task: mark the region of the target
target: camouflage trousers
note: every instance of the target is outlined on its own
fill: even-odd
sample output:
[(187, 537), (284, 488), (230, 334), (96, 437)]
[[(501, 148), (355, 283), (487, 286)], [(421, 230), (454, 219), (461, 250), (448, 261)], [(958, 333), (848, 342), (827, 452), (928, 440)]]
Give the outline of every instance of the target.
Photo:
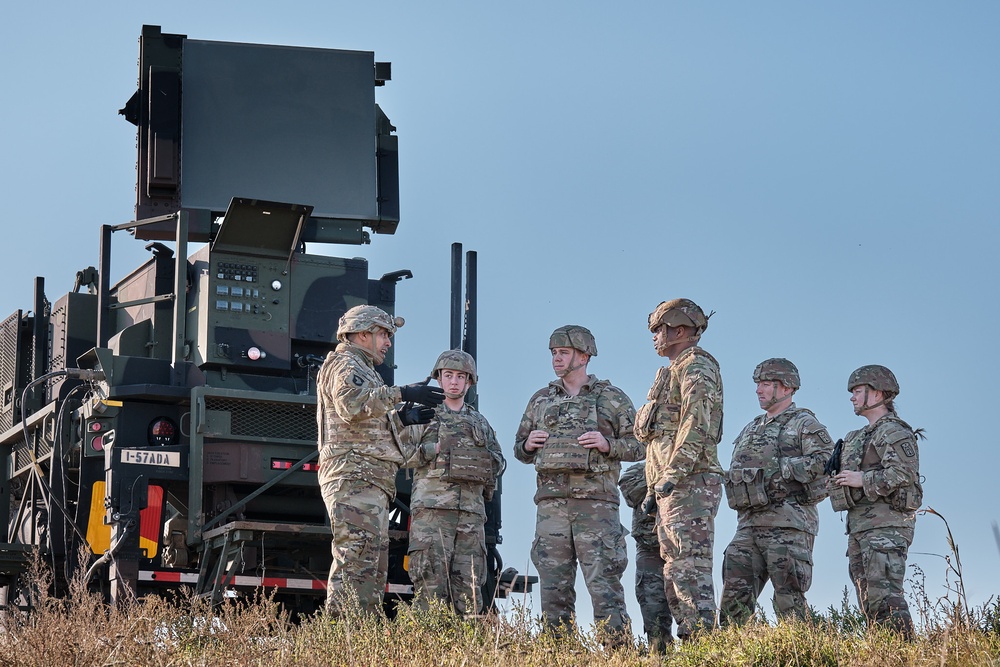
[(664, 577), (664, 562), (657, 549), (645, 549), (637, 546), (635, 568), (635, 593), (641, 611), (643, 622), (643, 629), (651, 649), (660, 653), (664, 652), (668, 643), (672, 638), (672, 627), (673, 619), (667, 599)]
[(860, 606), (869, 621), (889, 626), (908, 636), (912, 636), (913, 628), (912, 621), (903, 590), (908, 549), (913, 539), (914, 531), (913, 527), (888, 527), (867, 530), (848, 534), (848, 554), (850, 575), (855, 585)]
[(678, 625), (677, 633), (680, 638), (686, 639), (701, 629), (712, 629), (715, 625), (716, 606), (713, 575), (714, 521), (721, 498), (721, 483), (714, 483), (700, 488), (681, 498), (658, 497), (658, 510), (657, 535), (664, 564), (664, 574), (668, 604)]
[(549, 628), (574, 622), (576, 597), (575, 586), (577, 561), (580, 567), (593, 604), (593, 614), (596, 621), (605, 620), (610, 633), (622, 633), (630, 630), (621, 578), (628, 562), (624, 539), (627, 532), (620, 522), (618, 504), (584, 499), (550, 499), (538, 502), (535, 535), (530, 556), (539, 574), (542, 613)]
[(481, 588), (485, 581), (486, 553), (484, 519), (480, 514), (458, 510), (446, 509), (416, 508), (412, 514), (408, 553), (408, 571), (418, 596), (417, 603), (425, 607), (431, 598), (447, 601), (459, 614), (478, 613), (482, 610)]
[(723, 589), (720, 605), (720, 625), (743, 624), (754, 614), (758, 597), (769, 579), (774, 587), (773, 607), (778, 618), (808, 618), (805, 594), (812, 584), (812, 555), (814, 536), (801, 530), (784, 527), (758, 527), (746, 526), (738, 529), (735, 536), (726, 549), (722, 571)]
[(333, 558), (327, 584), (327, 611), (337, 618), (341, 615), (348, 595), (356, 595), (362, 610), (369, 613), (381, 612), (386, 585), (388, 566), (388, 550), (389, 498), (383, 490), (367, 481), (355, 479), (339, 478), (321, 484), (321, 491), (331, 521)]

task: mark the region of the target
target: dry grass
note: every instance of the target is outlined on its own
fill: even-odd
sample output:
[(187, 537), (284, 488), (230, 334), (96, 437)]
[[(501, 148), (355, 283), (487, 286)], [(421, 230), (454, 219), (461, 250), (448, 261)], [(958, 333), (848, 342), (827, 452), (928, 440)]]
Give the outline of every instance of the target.
[(922, 627), (917, 640), (909, 644), (890, 632), (865, 628), (864, 619), (846, 596), (841, 608), (815, 615), (808, 623), (756, 624), (713, 632), (664, 656), (649, 656), (640, 644), (611, 651), (601, 647), (596, 628), (557, 638), (543, 632), (538, 620), (521, 607), (507, 616), (464, 621), (439, 604), (425, 611), (403, 606), (393, 622), (352, 612), (345, 620), (333, 621), (321, 614), (295, 621), (269, 598), (229, 602), (216, 610), (190, 596), (172, 600), (151, 597), (115, 610), (77, 581), (66, 598), (55, 599), (46, 593), (50, 582), (42, 565), (30, 574), (38, 592), (32, 614), (6, 610), (0, 618), (0, 665), (48, 666), (59, 665), (392, 665), (422, 667), (478, 665), (515, 666), (637, 665), (716, 666), (844, 665), (870, 667), (1000, 665), (1000, 604), (996, 601), (966, 613), (961, 605), (930, 604), (918, 583), (912, 605)]

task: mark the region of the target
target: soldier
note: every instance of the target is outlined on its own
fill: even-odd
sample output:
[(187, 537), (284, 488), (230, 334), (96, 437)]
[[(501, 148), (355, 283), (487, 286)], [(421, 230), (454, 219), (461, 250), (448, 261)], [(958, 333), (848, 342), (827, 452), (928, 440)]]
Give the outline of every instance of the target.
[(339, 618), (347, 593), (356, 594), (362, 610), (371, 613), (380, 611), (387, 578), (389, 504), (394, 497), (396, 472), (409, 455), (411, 447), (405, 439), (403, 426), (429, 421), (433, 415), (431, 407), (418, 407), (400, 410), (394, 406), (401, 401), (411, 401), (426, 406), (439, 405), (445, 397), (440, 388), (417, 384), (400, 387), (386, 385), (374, 368), (384, 361), (393, 334), (403, 323), (375, 306), (364, 305), (351, 308), (340, 318), (337, 335), (339, 344), (326, 358), (317, 378), (317, 415), (319, 431), (319, 482), (331, 523), (333, 557), (327, 587), (327, 610)]
[(716, 606), (713, 580), (714, 521), (722, 495), (722, 470), (718, 460), (717, 446), (722, 434), (723, 408), (723, 385), (718, 363), (710, 354), (697, 345), (709, 319), (698, 305), (687, 298), (661, 302), (649, 317), (648, 324), (657, 354), (670, 359), (670, 365), (659, 369), (644, 405), (636, 417), (635, 434), (647, 447), (647, 495), (643, 509), (650, 514), (658, 512), (657, 529), (670, 608), (678, 624), (677, 636), (685, 641), (699, 630), (709, 630), (714, 627)]
[(922, 434), (920, 430), (915, 431), (896, 414), (893, 403), (900, 390), (894, 374), (885, 366), (867, 365), (856, 370), (849, 376), (848, 387), (855, 413), (868, 419), (868, 427), (848, 433), (843, 440), (842, 450), (833, 462), (839, 472), (831, 479), (830, 496), (835, 511), (847, 510), (847, 524), (849, 569), (862, 610), (870, 621), (891, 627), (910, 640), (913, 636), (913, 624), (903, 592), (907, 552), (913, 538), (917, 508), (921, 507), (923, 493), (919, 472), (917, 436)]
[(818, 527), (817, 503), (826, 497), (826, 477), (823, 472), (833, 448), (832, 438), (811, 411), (796, 406), (792, 398), (800, 386), (800, 376), (794, 364), (787, 359), (773, 358), (760, 363), (752, 373), (759, 405), (765, 412), (751, 421), (736, 438), (730, 470), (725, 474), (725, 486), (729, 505), (738, 512), (737, 533), (725, 551), (720, 617), (720, 625), (745, 623), (754, 612), (756, 601), (768, 579), (774, 585), (773, 607), (778, 618), (807, 619), (806, 593), (812, 582), (812, 550)]
[(650, 650), (657, 654), (664, 654), (668, 645), (672, 640), (672, 627), (673, 619), (666, 596), (666, 586), (664, 580), (664, 562), (661, 556), (656, 531), (656, 515), (647, 514), (642, 507), (647, 491), (645, 475), (645, 461), (630, 466), (622, 475), (618, 483), (627, 505), (633, 509), (632, 535), (636, 543), (635, 578), (635, 591), (643, 619), (643, 628)]
[(425, 606), (431, 597), (446, 601), (460, 614), (482, 612), (483, 600), (479, 592), (486, 579), (486, 549), (485, 538), (486, 504), (492, 497), (506, 464), (494, 431), (483, 416), (465, 401), (466, 393), (477, 381), (476, 363), (472, 356), (462, 350), (448, 350), (439, 355), (431, 374), (444, 391), (444, 403), (435, 410), (435, 419), (428, 425), (409, 427), (418, 446), (410, 464), (415, 470), (410, 504), (409, 575), (415, 586), (418, 602)]
[(536, 531), (531, 556), (540, 578), (542, 612), (549, 629), (557, 630), (574, 622), (576, 565), (578, 560), (593, 604), (595, 621), (606, 621), (605, 643), (614, 645), (628, 641), (630, 630), (621, 578), (627, 563), (624, 527), (620, 524), (618, 481), (621, 461), (635, 461), (643, 458), (643, 447), (633, 438), (634, 408), (627, 395), (606, 381), (588, 373), (589, 360), (598, 354), (593, 334), (580, 325), (559, 326), (551, 335), (549, 342), (556, 379), (534, 394), (529, 401), (516, 434), (515, 457), (522, 462), (536, 465), (537, 489), (534, 499), (537, 506)]

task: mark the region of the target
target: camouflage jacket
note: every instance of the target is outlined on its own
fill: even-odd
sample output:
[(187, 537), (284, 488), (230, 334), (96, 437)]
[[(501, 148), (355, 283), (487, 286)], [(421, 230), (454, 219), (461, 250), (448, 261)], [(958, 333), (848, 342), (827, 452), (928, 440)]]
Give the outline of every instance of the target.
[[(414, 468), (414, 479), (410, 501), (411, 509), (427, 508), (465, 511), (485, 516), (485, 503), (491, 499), (497, 485), (497, 479), (504, 471), (506, 463), (495, 433), (484, 416), (466, 403), (460, 411), (452, 411), (442, 404), (435, 409), (436, 416), (432, 423), (407, 427), (411, 440), (418, 444), (406, 466)], [(453, 479), (450, 473), (452, 458), (461, 447), (482, 448), (489, 459), (489, 469), (484, 475), (486, 482)]]
[(395, 495), (395, 474), (409, 454), (409, 445), (403, 434), (404, 429), (395, 411), (395, 406), (400, 400), (400, 388), (386, 385), (375, 369), (372, 358), (367, 351), (348, 343), (341, 343), (326, 358), (317, 378), (317, 418), (319, 434), (319, 484), (338, 478), (363, 479), (382, 489), (390, 496)]
[(755, 509), (738, 509), (738, 528), (751, 527), (782, 527), (798, 529), (814, 535), (818, 533), (818, 512), (815, 504), (820, 498), (809, 501), (802, 497), (807, 483), (825, 488), (824, 468), (832, 452), (833, 443), (826, 429), (809, 410), (798, 408), (793, 404), (771, 419), (766, 413), (753, 419), (741, 432), (735, 441), (730, 470), (726, 477), (739, 477), (738, 471), (758, 468), (763, 469), (763, 480), (768, 502), (766, 506)]
[(618, 480), (621, 461), (635, 461), (644, 459), (644, 448), (633, 436), (635, 412), (632, 402), (624, 392), (594, 375), (589, 375), (578, 396), (570, 396), (559, 378), (531, 396), (517, 431), (514, 450), (516, 459), (532, 465), (541, 449), (529, 452), (524, 448), (529, 434), (533, 430), (547, 431), (551, 437), (566, 433), (577, 434), (590, 426), (579, 423), (591, 412), (578, 410), (581, 405), (596, 401), (596, 428), (608, 441), (610, 448), (608, 454), (602, 454), (595, 449), (590, 450), (588, 470), (579, 472), (537, 472), (537, 489), (534, 502), (558, 498), (590, 499), (619, 504)]
[(622, 475), (619, 481), (619, 487), (627, 505), (632, 509), (632, 535), (636, 543), (637, 552), (650, 552), (659, 554), (659, 543), (656, 531), (656, 513), (648, 514), (641, 509), (647, 493), (647, 488), (645, 476), (645, 462), (639, 462), (629, 467)]
[(853, 533), (883, 527), (911, 527), (915, 525), (916, 512), (922, 501), (922, 486), (920, 480), (917, 440), (912, 428), (894, 414), (888, 414), (869, 426), (849, 433), (845, 438), (840, 460), (842, 470), (862, 471), (863, 475), (863, 488), (849, 488), (854, 504), (847, 512), (847, 533)]
[(666, 482), (680, 484), (685, 478), (706, 473), (722, 474), (722, 469), (718, 459), (718, 444), (721, 440), (723, 416), (723, 385), (718, 363), (710, 354), (696, 345), (685, 350), (667, 367), (660, 368), (647, 397), (647, 403), (641, 407), (636, 417), (635, 436), (647, 446), (646, 482), (651, 486)]

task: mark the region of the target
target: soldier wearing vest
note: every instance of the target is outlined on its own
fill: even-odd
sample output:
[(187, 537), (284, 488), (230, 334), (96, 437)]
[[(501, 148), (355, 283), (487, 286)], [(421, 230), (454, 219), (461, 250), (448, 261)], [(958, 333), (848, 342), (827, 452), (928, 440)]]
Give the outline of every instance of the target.
[(486, 545), (485, 538), (486, 504), (492, 497), (506, 464), (494, 431), (484, 416), (465, 402), (467, 391), (478, 382), (476, 364), (472, 356), (462, 350), (447, 350), (438, 357), (431, 374), (444, 391), (444, 403), (435, 409), (435, 417), (429, 424), (408, 427), (413, 441), (419, 444), (408, 465), (415, 470), (410, 502), (411, 518), (408, 557), (408, 571), (417, 595), (417, 603), (426, 606), (432, 597), (445, 601), (459, 614), (482, 612), (483, 602), (480, 590), (486, 579)]
[[(387, 386), (375, 368), (384, 361), (393, 334), (403, 322), (375, 306), (363, 305), (350, 308), (339, 320), (337, 348), (327, 356), (317, 378), (317, 414), (320, 450), (318, 479), (331, 523), (333, 559), (327, 584), (327, 611), (336, 617), (340, 616), (346, 598), (353, 592), (364, 612), (380, 612), (387, 579), (389, 505), (395, 495), (396, 472), (409, 456), (412, 448), (406, 438), (404, 426), (429, 421), (433, 415), (432, 406), (440, 404), (445, 397), (441, 389), (423, 384)], [(395, 406), (402, 401), (412, 401), (423, 406), (400, 410)]]
[(587, 373), (588, 361), (598, 353), (592, 332), (582, 326), (570, 325), (555, 329), (548, 342), (557, 379), (531, 396), (516, 434), (515, 455), (518, 460), (536, 466), (537, 490), (534, 498), (537, 506), (536, 529), (531, 556), (540, 578), (542, 615), (550, 629), (558, 630), (561, 625), (569, 626), (574, 621), (576, 568), (578, 560), (593, 604), (595, 620), (606, 621), (609, 634), (603, 641), (612, 645), (630, 640), (630, 630), (621, 578), (627, 563), (624, 527), (620, 524), (618, 479), (621, 461), (642, 460), (644, 451), (633, 435), (634, 409), (628, 396), (609, 382)]
[(663, 655), (672, 639), (672, 627), (673, 619), (666, 596), (666, 585), (664, 581), (664, 562), (661, 556), (656, 531), (656, 515), (646, 514), (642, 506), (647, 494), (645, 474), (645, 462), (639, 462), (629, 467), (620, 477), (619, 486), (626, 503), (633, 510), (632, 535), (636, 544), (635, 573), (635, 593), (642, 614), (643, 628), (651, 652)]
[(745, 623), (754, 612), (759, 595), (769, 579), (774, 587), (773, 607), (778, 618), (807, 619), (806, 593), (811, 585), (813, 543), (818, 530), (818, 512), (815, 505), (827, 496), (824, 467), (833, 450), (832, 441), (826, 429), (809, 410), (796, 407), (792, 397), (801, 385), (798, 370), (792, 362), (782, 358), (764, 360), (755, 369), (753, 375), (759, 405), (765, 412), (751, 421), (736, 438), (730, 470), (725, 474), (725, 487), (729, 505), (739, 513), (736, 535), (726, 549), (723, 567), (723, 590), (720, 605), (720, 625)]
[(648, 324), (657, 354), (671, 360), (670, 366), (660, 368), (643, 406), (636, 416), (635, 435), (648, 446), (646, 471), (648, 494), (643, 506), (649, 514), (658, 513), (657, 529), (670, 608), (678, 625), (677, 635), (684, 641), (699, 630), (714, 628), (716, 607), (713, 578), (714, 521), (722, 495), (722, 469), (718, 460), (717, 445), (721, 439), (723, 415), (723, 387), (718, 362), (697, 344), (709, 320), (698, 305), (686, 298), (662, 302), (649, 316)]
[(837, 465), (839, 471), (830, 481), (830, 499), (836, 511), (847, 511), (848, 556), (850, 576), (855, 584), (859, 603), (868, 620), (894, 628), (908, 638), (913, 638), (913, 624), (903, 592), (907, 552), (913, 538), (917, 508), (921, 507), (923, 492), (920, 479), (917, 440), (920, 430), (915, 431), (896, 414), (893, 402), (899, 391), (898, 382), (890, 370), (884, 366), (870, 365), (855, 370), (849, 377), (848, 387), (855, 413), (867, 419), (867, 427), (847, 433)]

